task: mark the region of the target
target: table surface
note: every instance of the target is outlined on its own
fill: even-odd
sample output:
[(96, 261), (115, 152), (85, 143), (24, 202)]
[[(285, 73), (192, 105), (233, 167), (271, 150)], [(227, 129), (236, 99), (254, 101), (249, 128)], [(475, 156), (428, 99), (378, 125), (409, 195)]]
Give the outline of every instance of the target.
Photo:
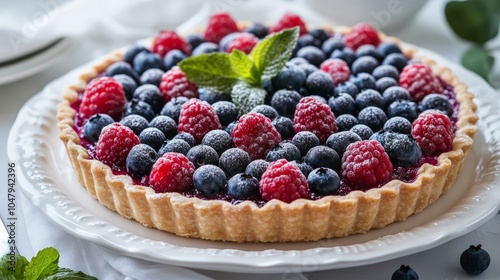
[[(328, 271), (297, 273), (293, 272), (276, 275), (260, 275), (256, 278), (252, 278), (248, 275), (211, 271), (197, 271), (200, 273), (216, 279), (232, 279), (236, 278), (261, 279), (330, 279), (338, 277), (349, 279), (388, 279), (394, 270), (402, 264), (409, 264), (417, 271), (421, 279), (494, 279), (500, 276), (500, 246), (497, 245), (500, 232), (500, 215), (496, 215), (493, 219), (474, 231), (430, 250), (397, 259), (361, 267)], [(72, 47), (71, 51), (61, 56), (50, 68), (37, 74), (21, 80), (0, 86), (0, 178), (7, 178), (7, 163), (9, 162), (6, 151), (7, 136), (19, 110), (28, 99), (40, 91), (48, 83), (58, 77), (62, 76), (70, 70), (113, 49), (134, 42), (130, 38), (123, 40), (112, 38), (99, 37), (80, 41)], [(444, 1), (430, 1), (413, 22), (403, 29), (390, 34), (398, 37), (405, 41), (427, 48), (441, 54), (448, 59), (455, 62), (459, 61), (460, 53), (469, 46), (455, 37), (448, 27), (442, 13)], [(489, 269), (484, 273), (475, 277), (468, 276), (460, 268), (458, 259), (462, 251), (470, 245), (480, 243), (491, 253), (492, 263)], [(42, 248), (31, 248), (26, 228), (18, 228), (16, 235), (18, 245), (22, 254), (31, 257), (34, 252)], [(0, 184), (0, 201), (6, 201), (6, 179), (1, 179), (5, 181)], [(59, 248), (56, 239), (51, 246), (58, 248), (62, 256), (69, 255), (70, 248)], [(0, 214), (4, 219), (7, 208), (5, 203), (1, 202)], [(35, 207), (27, 202), (17, 207)], [(106, 273), (101, 272), (101, 279), (106, 279)], [(50, 224), (52, 230), (62, 230)], [(85, 271), (85, 264), (77, 268)], [(51, 223), (48, 219), (42, 216), (46, 223)], [(42, 234), (51, 235), (47, 231)], [(23, 220), (22, 216), (17, 218)]]

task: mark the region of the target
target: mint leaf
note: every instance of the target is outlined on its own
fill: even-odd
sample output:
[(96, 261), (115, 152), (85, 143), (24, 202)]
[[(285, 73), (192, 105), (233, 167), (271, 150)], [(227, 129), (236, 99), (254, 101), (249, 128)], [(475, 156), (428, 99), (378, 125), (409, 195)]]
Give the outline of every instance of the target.
[(56, 273), (43, 279), (44, 280), (97, 280), (97, 278), (87, 275), (84, 273), (80, 271), (76, 271), (64, 268), (60, 268)]
[(197, 56), (190, 57), (183, 60), (179, 63), (179, 67), (188, 79), (199, 87), (204, 87), (212, 89), (219, 92), (230, 92), (234, 84), (238, 81), (239, 77), (237, 73), (232, 68), (229, 54), (225, 53), (210, 53)]
[(26, 268), (24, 275), (26, 280), (40, 280), (45, 278), (56, 273), (59, 268), (58, 266), (59, 254), (56, 249), (52, 247), (48, 247), (39, 251), (37, 255), (32, 258)]
[(5, 279), (24, 280), (24, 272), (28, 263), (27, 259), (21, 255), (17, 254), (13, 256), (6, 254), (0, 260), (0, 279)]
[(259, 87), (262, 86), (261, 83), (259, 74), (252, 59), (240, 50), (234, 49), (230, 56), (230, 60), (233, 71), (237, 73), (244, 81), (253, 86)]
[(468, 69), (474, 72), (486, 80), (487, 82), (491, 84), (490, 75), (494, 62), (494, 58), (488, 51), (481, 47), (477, 46), (466, 51), (463, 55), (461, 59), (461, 64)]
[(250, 54), (250, 58), (252, 58), (256, 67), (257, 71), (260, 75), (261, 82), (268, 80), (276, 76), (290, 58), (297, 41), (299, 34), (299, 28), (296, 27), (292, 29), (287, 29), (277, 33), (268, 36), (259, 42), (254, 48)]
[(253, 87), (244, 81), (240, 81), (234, 85), (231, 93), (231, 97), (233, 102), (239, 110), (240, 114), (244, 114), (249, 112), (256, 106), (264, 103), (267, 92), (263, 88)]

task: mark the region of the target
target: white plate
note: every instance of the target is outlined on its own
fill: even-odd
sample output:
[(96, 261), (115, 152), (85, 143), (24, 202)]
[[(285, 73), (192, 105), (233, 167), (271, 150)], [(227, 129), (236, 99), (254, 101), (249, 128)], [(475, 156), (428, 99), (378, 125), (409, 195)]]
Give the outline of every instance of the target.
[(88, 240), (125, 255), (157, 262), (189, 267), (238, 272), (267, 272), (310, 271), (358, 266), (387, 260), (429, 249), (474, 230), (495, 215), (500, 207), (500, 186), (498, 179), (500, 172), (500, 115), (499, 104), (494, 91), (478, 77), (428, 51), (419, 50), (427, 55), (453, 68), (455, 73), (470, 86), (470, 90), (475, 93), (481, 119), (473, 147), (456, 182), (450, 191), (419, 214), (410, 217), (407, 221), (392, 224), (384, 228), (349, 237), (312, 242), (259, 244), (255, 243), (240, 244), (209, 241), (179, 237), (157, 230), (146, 228), (136, 222), (125, 219), (96, 202), (77, 181), (58, 136), (56, 124), (56, 105), (65, 86), (75, 80), (78, 72), (92, 64), (83, 67), (50, 84), (40, 93), (36, 95), (23, 106), (9, 136), (8, 143), (9, 159), (17, 163), (19, 186), (35, 205), (42, 209), (51, 220), (73, 235)]
[(18, 80), (37, 73), (45, 69), (57, 61), (57, 59), (64, 55), (71, 45), (71, 39), (67, 38), (63, 38), (47, 48), (28, 56), (24, 59), (19, 58), (15, 63), (9, 64), (2, 66), (0, 64), (0, 85)]

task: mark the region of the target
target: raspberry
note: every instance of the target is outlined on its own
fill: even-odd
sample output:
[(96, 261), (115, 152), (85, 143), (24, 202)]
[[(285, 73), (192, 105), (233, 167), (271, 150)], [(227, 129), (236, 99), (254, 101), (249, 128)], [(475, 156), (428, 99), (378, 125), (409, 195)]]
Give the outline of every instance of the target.
[(168, 192), (179, 192), (191, 190), (193, 186), (193, 175), (195, 171), (194, 165), (187, 158), (187, 157), (179, 153), (166, 153), (161, 157), (159, 158), (153, 166), (151, 171), (149, 180), (152, 187), (157, 193)]
[(95, 149), (95, 154), (96, 158), (105, 164), (117, 169), (124, 169), (126, 166), (126, 160), (130, 150), (136, 145), (141, 143), (137, 135), (129, 128), (119, 123), (113, 123), (103, 128)]
[(173, 98), (179, 97), (181, 96), (189, 98), (198, 98), (198, 93), (196, 85), (189, 81), (179, 67), (174, 67), (163, 75), (160, 85), (160, 90), (166, 102), (170, 101)]
[(422, 100), (425, 96), (434, 93), (441, 93), (443, 89), (437, 77), (433, 74), (431, 69), (427, 66), (419, 63), (415, 63), (404, 67), (400, 75), (399, 83), (401, 87), (406, 88), (413, 100), (418, 101)]
[(285, 29), (296, 27), (300, 27), (300, 35), (303, 35), (307, 33), (307, 28), (305, 24), (302, 19), (298, 15), (291, 13), (286, 13), (276, 24), (270, 27), (269, 32), (270, 33), (279, 32)]
[(196, 99), (189, 99), (182, 107), (179, 118), (178, 127), (178, 132), (186, 132), (192, 135), (195, 139), (197, 143), (201, 142), (203, 138), (209, 131), (217, 129), (221, 129), (221, 126), (215, 110), (207, 103), (203, 101)]
[(333, 59), (328, 59), (323, 62), (320, 66), (321, 70), (327, 73), (332, 77), (334, 85), (336, 86), (345, 82), (349, 80), (351, 73), (349, 67), (345, 61), (341, 59), (335, 58), (331, 58)]
[(163, 58), (169, 51), (176, 49), (181, 50), (184, 54), (189, 55), (191, 54), (191, 46), (180, 36), (176, 32), (172, 30), (164, 30), (159, 33), (154, 39), (153, 43), (152, 50)]
[(412, 124), (411, 134), (417, 142), (425, 155), (432, 155), (437, 154), (451, 150), (454, 134), (453, 136), (452, 126), (449, 118), (444, 114), (439, 111), (429, 110), (422, 113)]
[(211, 16), (209, 19), (208, 25), (205, 31), (204, 36), (205, 41), (217, 43), (225, 36), (231, 33), (239, 31), (237, 25), (235, 21), (229, 14), (223, 12), (221, 13), (217, 13)]
[(375, 140), (363, 140), (350, 144), (347, 148), (342, 158), (342, 178), (354, 188), (370, 189), (377, 186), (389, 179), (392, 173), (393, 167), (389, 157), (380, 143)]
[(271, 148), (281, 142), (281, 137), (278, 131), (274, 127), (270, 119), (261, 114), (250, 112), (250, 113), (243, 115), (236, 124), (231, 133), (235, 146), (242, 149), (247, 152), (252, 160), (259, 159), (263, 159)]
[(257, 43), (259, 41), (257, 37), (250, 33), (241, 33), (241, 34), (237, 36), (234, 40), (229, 43), (227, 47), (227, 53), (231, 53), (233, 49), (237, 49), (247, 54), (249, 54)]
[(84, 118), (88, 118), (97, 113), (110, 115), (115, 120), (120, 119), (127, 100), (122, 87), (114, 78), (108, 77), (100, 77), (92, 80), (87, 86), (84, 92), (81, 104), (79, 110)]
[(269, 201), (273, 199), (277, 199), (282, 201), (288, 203), (300, 198), (309, 198), (309, 190), (306, 177), (302, 173), (296, 164), (289, 162), (283, 158), (278, 161), (271, 163), (262, 176), (260, 183), (260, 192), (262, 197), (265, 201)]
[(293, 121), (294, 123), (294, 129), (296, 133), (303, 131), (310, 131), (318, 137), (321, 143), (324, 143), (330, 135), (338, 131), (334, 114), (332, 112), (329, 106), (325, 104), (313, 97), (306, 97), (301, 99), (296, 108)]
[(351, 32), (345, 35), (344, 40), (344, 44), (348, 47), (356, 51), (360, 46), (365, 45), (369, 45), (378, 46), (381, 41), (378, 35), (377, 30), (370, 25), (366, 23), (360, 23), (352, 27)]

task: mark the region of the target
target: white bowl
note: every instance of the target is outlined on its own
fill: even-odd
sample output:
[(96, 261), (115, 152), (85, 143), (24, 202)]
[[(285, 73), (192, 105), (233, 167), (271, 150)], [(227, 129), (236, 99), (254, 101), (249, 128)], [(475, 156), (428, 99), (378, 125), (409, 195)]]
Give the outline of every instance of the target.
[(347, 25), (351, 26), (360, 22), (366, 22), (378, 29), (385, 32), (389, 31), (393, 31), (409, 23), (412, 19), (424, 5), (428, 1), (424, 0), (301, 0), (314, 11), (321, 15), (334, 24), (339, 25)]

